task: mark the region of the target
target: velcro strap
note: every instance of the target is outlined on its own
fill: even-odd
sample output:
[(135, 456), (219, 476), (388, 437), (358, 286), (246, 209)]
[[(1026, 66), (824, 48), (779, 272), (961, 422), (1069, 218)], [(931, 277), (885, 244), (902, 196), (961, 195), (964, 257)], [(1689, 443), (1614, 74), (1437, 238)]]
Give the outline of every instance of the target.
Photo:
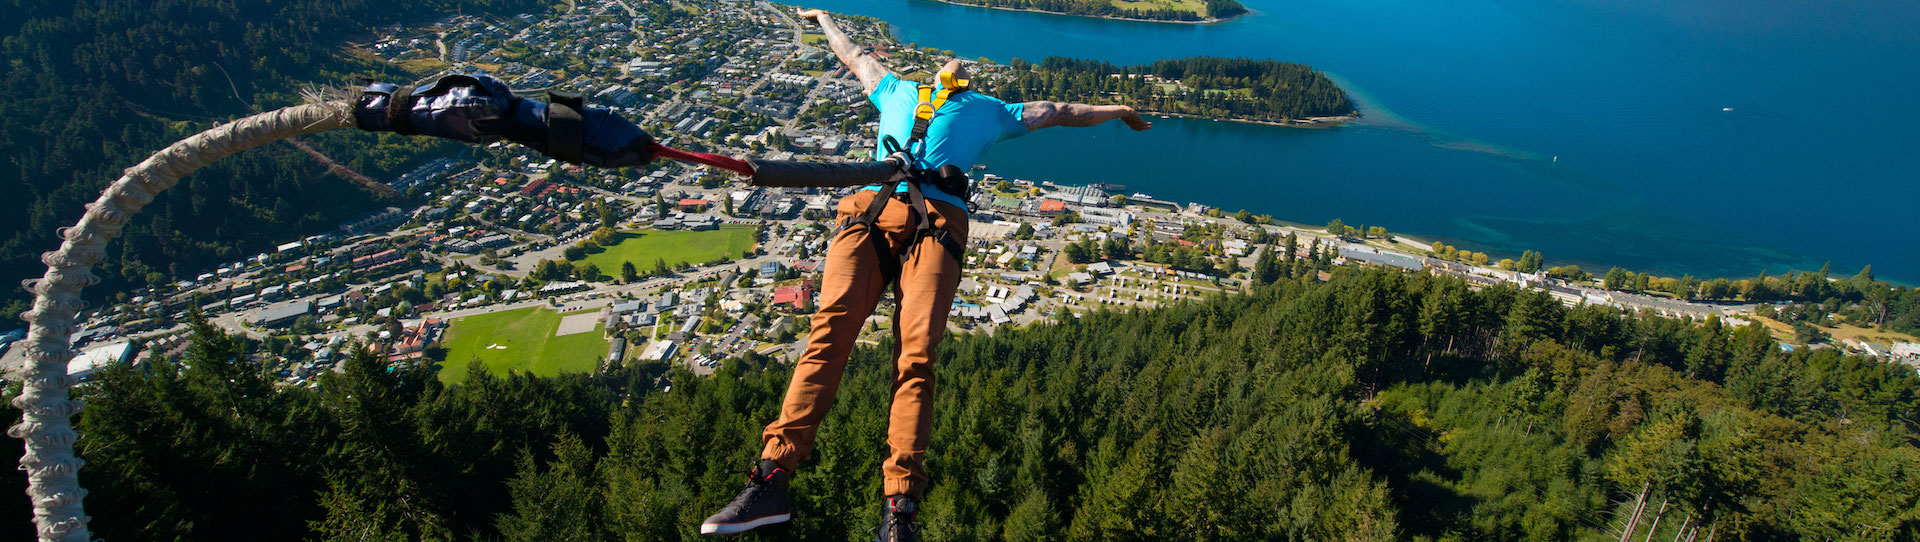
[(410, 115), (413, 104), (413, 86), (401, 86), (389, 94), (388, 105), (386, 113), (389, 128), (392, 132), (403, 135), (413, 135), (417, 133), (412, 129)]
[(584, 130), (582, 123), (582, 114), (584, 103), (583, 94), (549, 91), (549, 103), (547, 113), (548, 132), (547, 137), (546, 154), (560, 161), (577, 164), (582, 162)]
[(958, 239), (946, 230), (942, 229), (936, 229), (928, 236), (933, 238), (941, 246), (957, 261), (963, 257), (965, 248)]

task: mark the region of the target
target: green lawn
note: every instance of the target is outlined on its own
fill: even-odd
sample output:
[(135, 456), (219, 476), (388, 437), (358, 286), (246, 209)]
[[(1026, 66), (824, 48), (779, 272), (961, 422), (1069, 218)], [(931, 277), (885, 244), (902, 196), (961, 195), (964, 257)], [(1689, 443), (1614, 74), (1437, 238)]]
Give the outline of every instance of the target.
[(1170, 9), (1204, 15), (1206, 14), (1204, 0), (1109, 0), (1110, 4), (1121, 9), (1153, 10), (1160, 9)]
[(605, 356), (608, 348), (603, 325), (596, 326), (595, 331), (558, 337), (553, 336), (563, 316), (542, 307), (529, 308), (471, 316), (454, 320), (443, 343), (447, 351), (447, 357), (438, 375), (443, 383), (459, 383), (466, 378), (470, 362), (477, 357), (491, 373), (504, 375), (510, 371), (529, 372), (542, 376), (596, 371), (598, 360)]
[(603, 275), (619, 277), (623, 262), (631, 261), (642, 273), (652, 270), (661, 258), (670, 266), (683, 262), (704, 263), (720, 258), (736, 259), (754, 244), (755, 228), (742, 225), (722, 225), (718, 230), (700, 231), (666, 231), (646, 230), (622, 232), (618, 241), (611, 246), (598, 249), (576, 264), (577, 266), (589, 263), (597, 265)]

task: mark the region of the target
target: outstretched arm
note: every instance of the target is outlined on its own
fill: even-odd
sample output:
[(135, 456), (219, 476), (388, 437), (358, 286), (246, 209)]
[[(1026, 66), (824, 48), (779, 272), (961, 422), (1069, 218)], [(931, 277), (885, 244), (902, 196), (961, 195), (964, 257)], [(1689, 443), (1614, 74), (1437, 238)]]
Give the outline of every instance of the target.
[(1044, 101), (1033, 101), (1024, 104), (1021, 122), (1031, 131), (1056, 126), (1089, 127), (1119, 118), (1135, 131), (1142, 131), (1150, 128), (1152, 124), (1143, 118), (1129, 106), (1119, 105), (1093, 105)]
[(823, 34), (827, 37), (830, 47), (839, 59), (854, 72), (863, 84), (864, 90), (867, 94), (871, 94), (879, 83), (891, 71), (877, 60), (866, 46), (854, 43), (837, 25), (829, 13), (818, 9), (802, 9), (797, 12), (802, 19), (814, 19), (820, 24)]

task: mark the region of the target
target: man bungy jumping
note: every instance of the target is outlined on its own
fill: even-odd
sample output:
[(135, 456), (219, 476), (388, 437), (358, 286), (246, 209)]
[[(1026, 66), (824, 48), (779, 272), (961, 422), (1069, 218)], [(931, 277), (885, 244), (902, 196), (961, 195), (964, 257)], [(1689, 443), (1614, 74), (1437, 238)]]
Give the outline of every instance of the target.
[(914, 510), (929, 483), (924, 461), (930, 439), (934, 388), (933, 357), (961, 276), (960, 262), (968, 232), (968, 181), (964, 172), (991, 144), (1052, 126), (1092, 126), (1118, 118), (1137, 131), (1151, 126), (1130, 107), (1072, 104), (1041, 101), (1013, 104), (967, 89), (967, 75), (958, 61), (947, 62), (932, 86), (899, 79), (866, 48), (851, 41), (826, 11), (800, 10), (798, 16), (817, 21), (838, 58), (857, 75), (880, 115), (876, 156), (907, 154), (916, 173), (909, 181), (867, 186), (838, 202), (838, 231), (827, 251), (819, 305), (804, 353), (796, 362), (779, 417), (764, 429), (761, 457), (740, 495), (701, 524), (701, 534), (734, 533), (790, 520), (789, 477), (814, 448), (817, 429), (832, 404), (857, 335), (890, 283), (899, 305), (894, 317), (897, 359), (887, 437), (891, 452), (882, 464), (885, 505), (878, 539), (885, 542), (917, 540)]

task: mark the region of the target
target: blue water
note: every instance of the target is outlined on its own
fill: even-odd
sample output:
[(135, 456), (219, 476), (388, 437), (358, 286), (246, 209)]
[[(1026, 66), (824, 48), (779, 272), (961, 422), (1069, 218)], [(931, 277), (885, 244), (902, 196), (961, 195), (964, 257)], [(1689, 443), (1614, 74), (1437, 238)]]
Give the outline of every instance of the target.
[(1670, 275), (1749, 276), (1763, 270), (1816, 269), (1829, 260), (1839, 275), (1872, 263), (1879, 277), (1920, 283), (1920, 247), (1912, 214), (1920, 204), (1919, 112), (1912, 97), (1920, 94), (1920, 2), (1878, 0), (1844, 3), (1768, 0), (1571, 0), (1243, 0), (1256, 14), (1212, 26), (1139, 23), (960, 7), (923, 0), (820, 0), (812, 6), (889, 20), (900, 40), (1003, 61), (1060, 55), (1130, 63), (1193, 55), (1263, 57), (1311, 64), (1335, 76), (1360, 102), (1366, 121), (1334, 129), (1311, 130), (1160, 118), (1151, 132), (1132, 133), (1119, 126), (1051, 130), (999, 145), (982, 159), (994, 173), (1067, 183), (1111, 182), (1165, 199), (1268, 213), (1285, 220), (1318, 225), (1332, 218), (1430, 237), (1503, 257), (1538, 248), (1552, 264), (1576, 263), (1600, 272), (1613, 265)]

